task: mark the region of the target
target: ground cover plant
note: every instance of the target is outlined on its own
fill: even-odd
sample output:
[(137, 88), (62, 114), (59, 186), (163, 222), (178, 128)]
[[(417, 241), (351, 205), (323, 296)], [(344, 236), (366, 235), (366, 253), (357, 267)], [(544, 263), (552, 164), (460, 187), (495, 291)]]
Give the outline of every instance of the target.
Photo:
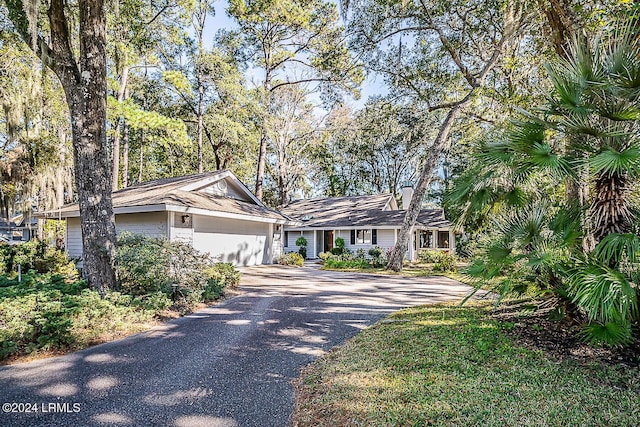
[[(12, 247), (0, 247), (5, 266), (10, 266), (0, 277), (0, 361), (9, 360), (24, 356), (68, 351), (111, 340), (144, 330), (168, 317), (175, 317), (192, 311), (201, 304), (219, 299), (227, 289), (238, 286), (240, 274), (231, 264), (214, 262), (209, 257), (199, 253), (189, 246), (180, 243), (125, 234), (120, 237), (118, 252), (120, 277), (118, 290), (100, 294), (97, 290), (88, 288), (85, 281), (80, 280), (74, 265), (61, 251), (47, 247), (38, 241)], [(19, 277), (10, 265), (18, 263), (30, 269)]]
[(304, 262), (304, 259), (302, 255), (298, 253), (290, 252), (292, 253), (288, 253), (281, 255), (278, 259), (278, 264), (283, 265), (303, 266)]
[(378, 246), (371, 248), (366, 251), (362, 248), (359, 249), (354, 253), (344, 247), (344, 240), (339, 237), (336, 241), (336, 246), (329, 252), (323, 252), (318, 255), (323, 263), (325, 268), (342, 270), (343, 269), (355, 270), (368, 269), (380, 269), (385, 266), (388, 261), (389, 252)]
[(455, 306), (438, 305), (402, 310), (361, 333), (344, 345), (333, 350), (303, 370), (294, 385), (297, 399), (294, 426), (364, 425), (373, 426), (406, 425), (474, 425), (493, 426), (516, 425), (596, 425), (619, 426), (635, 425), (640, 416), (640, 373), (637, 366), (607, 364), (598, 360), (578, 361), (569, 357), (563, 359), (519, 344), (509, 335), (515, 327), (515, 321), (501, 321), (489, 316), (492, 305)]

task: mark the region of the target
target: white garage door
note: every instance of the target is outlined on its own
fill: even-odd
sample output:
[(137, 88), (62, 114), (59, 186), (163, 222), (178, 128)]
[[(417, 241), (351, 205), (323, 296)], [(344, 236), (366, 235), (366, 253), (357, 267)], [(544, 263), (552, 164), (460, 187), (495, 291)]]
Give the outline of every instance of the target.
[(269, 224), (265, 223), (221, 218), (194, 216), (193, 221), (194, 232), (193, 237), (193, 244), (196, 249), (208, 253), (222, 261), (244, 266), (270, 263), (269, 254)]

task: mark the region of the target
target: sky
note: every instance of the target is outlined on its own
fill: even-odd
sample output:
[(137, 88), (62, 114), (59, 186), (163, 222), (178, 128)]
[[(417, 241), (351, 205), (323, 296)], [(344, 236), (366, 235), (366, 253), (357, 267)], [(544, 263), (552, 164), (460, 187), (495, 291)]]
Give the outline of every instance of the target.
[[(209, 16), (206, 22), (204, 35), (205, 41), (210, 47), (213, 42), (215, 36), (218, 30), (223, 29), (232, 29), (237, 28), (233, 19), (228, 16), (225, 11), (228, 5), (227, 0), (219, 0), (214, 3), (215, 12), (215, 16)], [(365, 79), (361, 88), (361, 96), (359, 100), (351, 98), (345, 99), (346, 103), (356, 109), (362, 108), (369, 97), (381, 94), (388, 94), (382, 76), (370, 75)]]

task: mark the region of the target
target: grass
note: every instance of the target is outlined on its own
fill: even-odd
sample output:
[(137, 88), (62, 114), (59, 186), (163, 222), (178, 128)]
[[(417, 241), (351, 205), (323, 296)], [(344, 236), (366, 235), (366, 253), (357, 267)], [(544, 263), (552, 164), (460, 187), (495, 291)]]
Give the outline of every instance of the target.
[(360, 334), (304, 369), (294, 384), (297, 400), (294, 426), (326, 426), (349, 425), (387, 426), (468, 425), (496, 426), (515, 425), (522, 426), (557, 425), (624, 426), (637, 425), (640, 418), (640, 372), (636, 369), (597, 364), (583, 365), (571, 360), (554, 360), (538, 350), (527, 350), (515, 344), (504, 332), (514, 324), (499, 322), (486, 316), (489, 305), (477, 305), (463, 307), (442, 305), (413, 308), (398, 312)]
[(447, 271), (445, 272), (433, 270), (434, 263), (412, 263), (404, 266), (402, 270), (398, 272), (381, 267), (353, 268), (331, 268), (324, 265), (320, 268), (323, 270), (346, 272), (354, 272), (374, 274), (397, 275), (395, 276), (416, 277), (443, 276), (465, 283), (468, 283), (472, 280), (467, 276), (461, 273), (467, 265), (466, 263), (459, 263), (456, 267), (456, 271)]

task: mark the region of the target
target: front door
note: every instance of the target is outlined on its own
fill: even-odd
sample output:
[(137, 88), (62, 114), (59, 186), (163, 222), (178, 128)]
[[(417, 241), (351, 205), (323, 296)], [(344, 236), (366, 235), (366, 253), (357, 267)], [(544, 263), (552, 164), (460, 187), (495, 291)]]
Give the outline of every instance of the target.
[(334, 238), (334, 234), (333, 230), (325, 230), (324, 233), (324, 252), (329, 252), (332, 248), (333, 250)]

